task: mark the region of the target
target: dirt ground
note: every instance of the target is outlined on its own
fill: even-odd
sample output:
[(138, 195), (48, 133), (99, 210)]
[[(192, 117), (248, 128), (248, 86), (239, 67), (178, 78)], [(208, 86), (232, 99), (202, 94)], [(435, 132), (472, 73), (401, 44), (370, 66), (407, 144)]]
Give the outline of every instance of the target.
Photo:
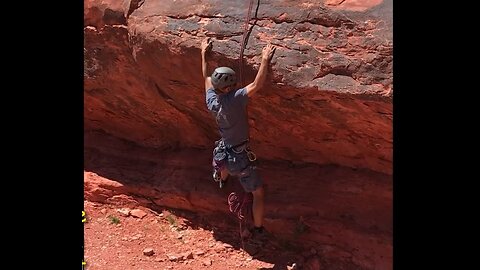
[(83, 269), (94, 270), (119, 270), (134, 269), (139, 270), (162, 269), (292, 269), (292, 265), (302, 262), (301, 250), (290, 243), (272, 237), (267, 242), (259, 243), (249, 240), (243, 241), (244, 251), (239, 235), (239, 226), (235, 226), (224, 216), (204, 216), (179, 210), (165, 209), (154, 210), (142, 207), (130, 208), (125, 208), (113, 205), (85, 201), (84, 208), (86, 215), (86, 221), (84, 225), (84, 256), (86, 264)]

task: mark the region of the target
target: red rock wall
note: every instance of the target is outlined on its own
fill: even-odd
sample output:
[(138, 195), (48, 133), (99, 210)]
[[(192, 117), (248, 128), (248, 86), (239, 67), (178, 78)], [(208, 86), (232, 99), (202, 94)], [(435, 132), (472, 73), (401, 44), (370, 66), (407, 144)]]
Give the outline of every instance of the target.
[[(391, 1), (285, 1), (261, 1), (245, 53), (246, 82), (253, 80), (260, 61), (261, 50), (267, 41), (277, 46), (266, 85), (249, 103), (252, 145), (262, 162), (262, 171), (269, 188), (266, 222), (275, 232), (284, 233), (294, 230), (300, 215), (310, 227), (304, 238), (325, 246), (336, 245), (337, 256), (352, 257), (355, 264), (366, 269), (391, 269), (392, 197), (392, 54)], [(213, 37), (214, 45), (209, 64), (210, 71), (217, 65), (229, 65), (238, 71), (241, 38), (249, 1), (109, 1), (89, 0), (85, 2), (85, 58), (84, 85), (85, 169), (90, 172), (122, 183), (123, 189), (110, 188), (108, 184), (98, 186), (86, 173), (86, 199), (105, 201), (115, 195), (124, 194), (148, 197), (151, 203), (199, 211), (225, 211), (220, 203), (224, 196), (210, 180), (209, 156), (214, 139), (219, 138), (213, 121), (205, 107), (199, 45), (204, 36)]]
[[(247, 58), (247, 81), (253, 80), (261, 49), (267, 40), (279, 46), (274, 57), (271, 74), (267, 84), (258, 95), (251, 100), (250, 112), (252, 128), (251, 135), (257, 150), (261, 156), (324, 164), (339, 164), (390, 173), (392, 168), (392, 98), (382, 96), (392, 94), (392, 43), (387, 21), (373, 16), (355, 20), (360, 14), (337, 13), (318, 4), (300, 4), (296, 6), (281, 0), (278, 4), (263, 4), (259, 7), (257, 24), (253, 29), (245, 54)], [(211, 144), (211, 140), (217, 137), (214, 125), (205, 108), (200, 70), (199, 44), (203, 35), (224, 38), (215, 42), (210, 69), (218, 65), (231, 65), (238, 69), (239, 42), (247, 4), (226, 5), (227, 1), (211, 1), (207, 4), (192, 4), (185, 1), (146, 1), (138, 9), (128, 8), (136, 4), (102, 5), (87, 1), (85, 7), (85, 129), (103, 130), (108, 133), (152, 147), (175, 145), (186, 147), (203, 147)]]

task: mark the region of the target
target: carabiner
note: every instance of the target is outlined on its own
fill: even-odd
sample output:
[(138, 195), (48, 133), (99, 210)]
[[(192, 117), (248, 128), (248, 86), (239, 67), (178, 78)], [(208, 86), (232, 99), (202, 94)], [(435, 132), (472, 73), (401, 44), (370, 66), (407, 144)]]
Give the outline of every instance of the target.
[(254, 152), (249, 150), (246, 150), (248, 158), (250, 162), (256, 161), (256, 156)]

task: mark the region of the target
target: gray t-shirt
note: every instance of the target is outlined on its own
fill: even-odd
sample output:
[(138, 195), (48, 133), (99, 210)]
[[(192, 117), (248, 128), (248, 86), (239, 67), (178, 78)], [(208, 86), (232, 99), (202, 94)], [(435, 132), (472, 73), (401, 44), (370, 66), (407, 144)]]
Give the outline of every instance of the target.
[(249, 128), (247, 116), (247, 109), (248, 97), (246, 88), (242, 88), (237, 90), (233, 90), (227, 93), (218, 95), (211, 87), (206, 93), (206, 103), (208, 109), (216, 119), (221, 137), (224, 139), (225, 143), (232, 146), (240, 144), (249, 138)]

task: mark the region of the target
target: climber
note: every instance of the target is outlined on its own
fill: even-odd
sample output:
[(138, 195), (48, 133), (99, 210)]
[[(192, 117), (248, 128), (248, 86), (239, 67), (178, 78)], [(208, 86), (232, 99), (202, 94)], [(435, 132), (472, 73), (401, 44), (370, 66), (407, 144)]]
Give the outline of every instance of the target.
[(253, 201), (252, 208), (254, 227), (252, 231), (253, 235), (264, 235), (263, 221), (264, 209), (264, 195), (263, 180), (259, 175), (253, 162), (256, 160), (255, 154), (249, 149), (249, 126), (247, 116), (247, 107), (248, 99), (263, 86), (268, 70), (268, 65), (274, 53), (275, 49), (274, 45), (269, 44), (263, 48), (261, 62), (258, 72), (254, 81), (242, 88), (236, 88), (237, 82), (234, 70), (228, 67), (219, 67), (215, 69), (211, 76), (207, 76), (207, 69), (206, 54), (212, 47), (212, 42), (209, 38), (205, 38), (201, 45), (202, 67), (202, 71), (205, 82), (206, 100), (207, 108), (214, 116), (218, 125), (221, 138), (217, 143), (216, 150), (225, 152), (225, 154), (222, 160), (216, 159), (214, 154), (214, 162), (220, 172), (220, 181), (225, 181), (229, 174), (240, 177), (240, 182), (244, 190), (253, 194)]

